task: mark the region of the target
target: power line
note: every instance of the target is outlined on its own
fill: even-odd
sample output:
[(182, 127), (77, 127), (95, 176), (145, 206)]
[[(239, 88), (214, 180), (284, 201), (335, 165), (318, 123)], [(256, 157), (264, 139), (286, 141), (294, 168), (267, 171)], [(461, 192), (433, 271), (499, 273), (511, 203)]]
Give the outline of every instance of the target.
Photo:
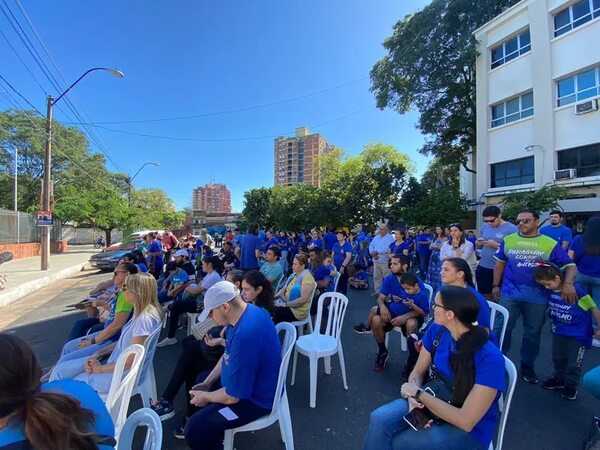
[(13, 52), (17, 57), (23, 65), (29, 74), (44, 93), (47, 97), (48, 93), (35, 76), (29, 67), (22, 58), (12, 44), (6, 35), (0, 29), (0, 34), (5, 40)]
[(2, 79), (10, 89), (14, 92), (22, 99), (33, 109), (37, 112), (42, 116), (44, 116), (41, 112), (22, 95), (19, 91), (14, 88), (10, 82), (8, 82), (0, 73), (0, 79)]
[(151, 119), (145, 119), (122, 121), (114, 121), (92, 122), (85, 124), (94, 126), (101, 125), (130, 124), (164, 122), (199, 118), (210, 117), (265, 108), (316, 96), (325, 93), (352, 85), (370, 78), (368, 77), (362, 77), (362, 78), (350, 81), (346, 83), (310, 93), (266, 103), (243, 107), (213, 112), (183, 116), (167, 117)]

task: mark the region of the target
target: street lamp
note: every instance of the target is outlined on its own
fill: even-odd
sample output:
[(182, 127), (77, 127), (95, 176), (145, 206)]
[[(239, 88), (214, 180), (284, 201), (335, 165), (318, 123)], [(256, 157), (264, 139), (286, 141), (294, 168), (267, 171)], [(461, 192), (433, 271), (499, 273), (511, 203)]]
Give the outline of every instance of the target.
[[(111, 68), (96, 67), (90, 69), (85, 72), (61, 94), (55, 100), (50, 94), (47, 98), (46, 137), (45, 158), (43, 179), (41, 207), (45, 211), (50, 211), (51, 185), (51, 154), (52, 132), (52, 112), (53, 106), (87, 75), (94, 71), (104, 71), (109, 73), (118, 78), (121, 78), (125, 75), (119, 70)], [(41, 232), (41, 270), (47, 270), (50, 251), (50, 226), (43, 226)]]
[(145, 162), (132, 177), (128, 177), (127, 179), (128, 189), (128, 206), (131, 206), (131, 195), (132, 183), (135, 178), (140, 172), (144, 167), (150, 165), (159, 166), (159, 163), (155, 162)]

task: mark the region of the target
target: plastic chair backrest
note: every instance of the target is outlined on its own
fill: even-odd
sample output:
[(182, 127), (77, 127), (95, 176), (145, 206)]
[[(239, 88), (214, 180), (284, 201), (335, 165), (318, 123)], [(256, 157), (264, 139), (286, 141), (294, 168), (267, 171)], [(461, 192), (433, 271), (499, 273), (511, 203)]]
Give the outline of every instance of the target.
[(500, 335), (498, 338), (498, 343), (500, 348), (502, 348), (504, 338), (509, 318), (509, 314), (508, 310), (504, 307), (494, 302), (488, 301), (488, 304), (490, 308), (490, 329), (493, 330), (495, 321), (498, 314), (501, 314), (503, 317), (503, 323)]
[(281, 361), (276, 389), (274, 399), (273, 406), (271, 414), (274, 415), (277, 413), (286, 383), (290, 357), (294, 348), (297, 336), (297, 332), (295, 326), (287, 322), (282, 322), (276, 325), (276, 329), (279, 334), (281, 331), (285, 332), (281, 349)]
[(118, 440), (117, 450), (129, 450), (133, 448), (133, 439), (137, 427), (142, 426), (147, 427), (144, 443), (143, 450), (160, 450), (162, 446), (162, 433), (163, 435), (162, 423), (158, 415), (151, 408), (143, 408), (136, 411), (128, 417), (119, 433)]
[[(505, 369), (508, 375), (508, 384), (506, 392), (500, 397), (504, 400), (500, 404), (500, 408), (501, 414), (495, 450), (502, 450), (503, 437), (508, 417), (508, 415), (517, 380), (517, 371), (513, 362), (504, 355), (505, 365)], [(494, 447), (490, 444), (490, 448), (494, 449)]]
[(338, 287), (339, 279), (340, 281), (341, 276), (340, 272), (337, 272), (334, 278), (334, 286), (333, 291), (336, 292)]
[(423, 284), (425, 288), (428, 292), (430, 309), (432, 309), (431, 307), (433, 303), (434, 299), (434, 294), (433, 287), (430, 285), (426, 283), (423, 283)]
[[(108, 395), (105, 403), (115, 425), (115, 429), (118, 431), (125, 421), (132, 392), (136, 384), (145, 353), (145, 348), (137, 343), (125, 348), (117, 360)], [(128, 372), (124, 376), (125, 365), (130, 355), (134, 355), (134, 360)]]
[(275, 294), (276, 294), (286, 285), (287, 279), (288, 278), (283, 275), (282, 276), (279, 280), (275, 289)]
[(141, 384), (149, 374), (149, 370), (151, 365), (152, 365), (157, 343), (162, 329), (162, 321), (158, 326), (146, 339), (144, 343), (145, 352), (144, 359), (142, 366), (140, 370), (137, 384)]
[[(348, 302), (348, 300), (346, 296), (340, 293), (334, 292), (328, 292), (321, 294), (318, 300), (318, 309), (315, 324), (321, 324), (324, 303), (326, 299), (330, 298), (329, 311), (326, 328), (324, 334), (329, 335), (336, 339), (339, 342), (341, 335), (341, 330)], [(319, 327), (317, 327), (314, 332), (321, 334)]]

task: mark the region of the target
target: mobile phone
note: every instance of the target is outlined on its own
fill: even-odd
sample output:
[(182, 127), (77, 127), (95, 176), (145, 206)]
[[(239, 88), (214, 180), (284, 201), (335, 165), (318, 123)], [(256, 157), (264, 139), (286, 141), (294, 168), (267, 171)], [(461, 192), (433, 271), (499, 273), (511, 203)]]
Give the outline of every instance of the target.
[(416, 431), (423, 429), (426, 424), (433, 418), (427, 408), (415, 408), (404, 416), (404, 420)]
[(411, 299), (403, 298), (402, 301), (404, 303), (411, 303), (412, 301)]

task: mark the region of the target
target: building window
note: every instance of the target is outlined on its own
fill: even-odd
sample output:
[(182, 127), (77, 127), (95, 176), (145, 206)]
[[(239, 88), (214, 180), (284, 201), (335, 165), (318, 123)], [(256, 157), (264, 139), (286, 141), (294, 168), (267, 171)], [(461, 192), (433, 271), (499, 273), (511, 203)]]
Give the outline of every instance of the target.
[(558, 169), (560, 170), (573, 168), (577, 170), (577, 177), (583, 177), (596, 176), (600, 175), (600, 143), (588, 145), (561, 151), (558, 152)]
[(491, 49), (492, 62), (490, 67), (493, 69), (500, 66), (513, 59), (530, 51), (531, 51), (531, 46), (530, 31), (528, 30), (514, 37)]
[(600, 67), (596, 67), (567, 78), (557, 81), (557, 106), (562, 106), (600, 95)]
[(534, 156), (495, 164), (491, 164), (491, 187), (493, 188), (511, 186), (534, 183)]
[(554, 36), (557, 37), (592, 20), (592, 19), (600, 17), (600, 0), (582, 0), (555, 14), (553, 18), (554, 20)]
[(534, 114), (533, 93), (531, 92), (513, 98), (492, 106), (491, 108), (492, 114), (491, 126), (492, 128), (513, 122), (520, 119), (532, 116)]

